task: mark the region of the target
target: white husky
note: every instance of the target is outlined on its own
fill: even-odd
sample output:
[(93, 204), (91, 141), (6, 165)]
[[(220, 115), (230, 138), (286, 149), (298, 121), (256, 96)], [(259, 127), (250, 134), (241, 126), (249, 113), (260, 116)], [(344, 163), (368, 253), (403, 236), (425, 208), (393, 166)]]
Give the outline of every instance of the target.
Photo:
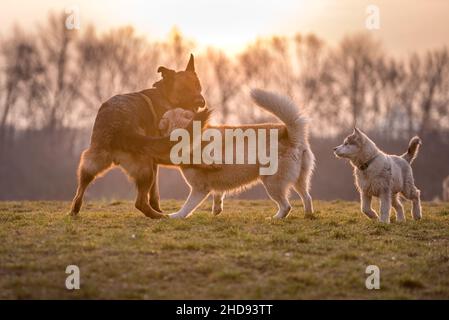
[(392, 205), (396, 212), (397, 216), (397, 221), (405, 221), (405, 217), (403, 207), (399, 199), (399, 194), (412, 201), (412, 215), (415, 220), (421, 219), (421, 213), (420, 192), (415, 186), (411, 165), (412, 161), (416, 158), (421, 141), (419, 137), (414, 137), (410, 140), (408, 150), (402, 156), (388, 155), (381, 151), (369, 137), (358, 129), (355, 128), (353, 133), (347, 137), (342, 145), (334, 148), (334, 152), (337, 157), (349, 159), (354, 169), (355, 182), (361, 196), (361, 211), (371, 219), (377, 219), (378, 215), (371, 207), (371, 201), (373, 196), (380, 198), (381, 204), (380, 212), (381, 210), (380, 222), (390, 223), (390, 209)]
[[(224, 138), (224, 130), (230, 128), (239, 129), (279, 129), (278, 148), (278, 171), (272, 175), (260, 175), (259, 170), (261, 166), (258, 162), (254, 164), (214, 164), (214, 171), (203, 167), (185, 167), (181, 168), (184, 178), (191, 188), (189, 196), (183, 207), (178, 212), (171, 214), (169, 218), (184, 218), (188, 216), (213, 192), (213, 214), (219, 214), (223, 208), (223, 199), (226, 192), (235, 192), (258, 181), (262, 182), (272, 200), (278, 204), (278, 210), (274, 218), (283, 218), (287, 216), (291, 209), (288, 197), (290, 189), (294, 188), (302, 198), (306, 215), (313, 214), (312, 199), (309, 193), (310, 180), (314, 166), (314, 156), (310, 148), (308, 140), (308, 126), (306, 117), (302, 115), (299, 109), (289, 98), (265, 91), (256, 89), (251, 91), (251, 96), (257, 105), (277, 116), (285, 124), (269, 123), (263, 124), (241, 125), (233, 127), (227, 126), (210, 126), (206, 127), (219, 130)], [(163, 133), (168, 133), (175, 128), (184, 128), (192, 117), (180, 110), (171, 110), (165, 114), (160, 124), (160, 128)]]

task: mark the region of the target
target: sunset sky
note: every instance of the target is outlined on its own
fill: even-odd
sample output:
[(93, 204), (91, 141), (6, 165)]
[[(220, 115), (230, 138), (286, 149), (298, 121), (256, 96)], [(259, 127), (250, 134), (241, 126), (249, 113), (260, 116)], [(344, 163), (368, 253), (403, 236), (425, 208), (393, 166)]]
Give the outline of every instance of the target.
[(75, 5), (80, 9), (81, 28), (90, 22), (102, 29), (130, 24), (140, 33), (152, 38), (164, 38), (174, 26), (178, 27), (184, 35), (196, 41), (200, 48), (212, 45), (233, 53), (238, 52), (250, 41), (257, 37), (278, 34), (290, 35), (297, 32), (306, 33), (313, 32), (331, 44), (338, 42), (345, 34), (365, 30), (366, 9), (369, 4), (377, 5), (380, 10), (380, 30), (370, 31), (382, 40), (386, 49), (398, 54), (449, 44), (449, 0), (410, 0), (406, 1), (392, 0), (377, 1), (355, 0), (272, 0), (266, 1), (220, 0), (192, 0), (188, 1), (176, 0), (155, 1), (135, 0), (97, 1), (85, 0), (72, 1), (62, 0), (16, 0), (12, 2), (0, 1), (0, 36), (6, 34), (15, 23), (27, 28), (45, 20), (48, 11), (63, 11), (68, 7)]

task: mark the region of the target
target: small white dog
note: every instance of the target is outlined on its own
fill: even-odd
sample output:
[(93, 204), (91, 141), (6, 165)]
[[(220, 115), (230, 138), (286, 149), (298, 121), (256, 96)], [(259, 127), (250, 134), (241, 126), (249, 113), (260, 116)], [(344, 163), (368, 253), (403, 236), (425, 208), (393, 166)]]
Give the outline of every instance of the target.
[(380, 210), (381, 212), (380, 221), (386, 223), (390, 223), (390, 209), (392, 205), (395, 210), (397, 221), (405, 221), (405, 217), (403, 207), (399, 199), (399, 194), (412, 201), (412, 215), (415, 220), (421, 219), (421, 213), (420, 192), (415, 186), (411, 165), (412, 161), (416, 158), (421, 141), (419, 137), (414, 137), (410, 140), (407, 152), (400, 156), (392, 155), (388, 155), (381, 151), (371, 139), (357, 128), (355, 128), (353, 133), (344, 139), (344, 143), (334, 149), (335, 156), (348, 159), (354, 168), (355, 183), (360, 193), (361, 199), (361, 209), (364, 214), (372, 219), (378, 219), (378, 215), (371, 207), (371, 201), (373, 196), (380, 198), (381, 203)]

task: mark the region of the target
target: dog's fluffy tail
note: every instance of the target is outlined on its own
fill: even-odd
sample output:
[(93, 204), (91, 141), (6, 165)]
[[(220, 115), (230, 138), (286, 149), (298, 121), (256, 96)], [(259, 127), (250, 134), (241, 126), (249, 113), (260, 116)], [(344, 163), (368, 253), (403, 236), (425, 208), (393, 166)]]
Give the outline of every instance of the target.
[[(141, 154), (149, 157), (154, 158), (167, 164), (171, 164), (170, 155), (171, 148), (176, 145), (179, 141), (171, 141), (170, 136), (158, 137), (151, 137), (132, 132), (122, 132), (114, 139), (113, 148), (137, 154)], [(191, 139), (193, 135), (193, 121), (200, 121), (202, 129), (207, 125), (211, 112), (208, 108), (202, 111), (195, 114), (192, 120), (185, 129), (189, 132)]]
[(403, 157), (408, 163), (409, 161), (410, 165), (417, 156), (419, 150), (419, 146), (422, 144), (421, 140), (417, 135), (410, 140), (407, 152), (402, 155), (402, 159)]
[(308, 128), (308, 118), (301, 113), (299, 108), (289, 97), (259, 89), (251, 89), (251, 96), (253, 100), (257, 105), (271, 113), (281, 120), (285, 124), (287, 128), (289, 141), (296, 145), (303, 145), (307, 144)]

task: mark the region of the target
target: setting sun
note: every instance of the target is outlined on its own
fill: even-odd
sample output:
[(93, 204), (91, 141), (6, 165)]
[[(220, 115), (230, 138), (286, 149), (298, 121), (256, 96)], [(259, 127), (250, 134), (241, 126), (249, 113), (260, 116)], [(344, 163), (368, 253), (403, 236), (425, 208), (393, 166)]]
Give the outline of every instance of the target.
[[(152, 37), (165, 36), (174, 25), (188, 37), (196, 41), (200, 47), (213, 46), (232, 52), (242, 49), (244, 45), (260, 36), (287, 32), (296, 22), (306, 18), (303, 10), (309, 6), (305, 1), (292, 0), (280, 2), (272, 1), (246, 1), (230, 0), (209, 1), (205, 0), (193, 1), (178, 1), (171, 0), (161, 2), (156, 8), (149, 1), (141, 1), (127, 2), (131, 10), (124, 13), (117, 9), (121, 6), (120, 1), (115, 3), (117, 10), (112, 7), (105, 10), (110, 19), (107, 23), (131, 24), (138, 30)], [(94, 2), (95, 10), (101, 10), (101, 3)]]
[[(349, 32), (365, 31), (366, 8), (373, 1), (361, 0), (335, 1), (331, 0), (308, 1), (304, 0), (264, 1), (218, 0), (214, 1), (200, 0), (185, 1), (171, 0), (157, 2), (140, 0), (97, 1), (81, 0), (50, 0), (40, 1), (18, 0), (19, 5), (11, 6), (4, 2), (0, 3), (0, 18), (3, 32), (16, 23), (26, 26), (43, 21), (48, 11), (60, 12), (75, 5), (79, 8), (81, 27), (91, 23), (103, 30), (130, 24), (140, 33), (150, 38), (156, 39), (165, 38), (172, 28), (176, 27), (188, 38), (194, 40), (199, 48), (213, 46), (231, 53), (239, 52), (250, 42), (260, 36), (283, 35), (291, 35), (297, 33), (314, 33), (333, 45)], [(376, 2), (381, 12), (381, 28), (371, 33), (383, 41), (386, 47), (397, 53), (410, 52), (417, 45), (429, 49), (439, 43), (448, 43), (447, 32), (449, 25), (446, 15), (449, 10), (449, 1), (421, 1), (417, 0), (406, 2), (381, 0)]]

